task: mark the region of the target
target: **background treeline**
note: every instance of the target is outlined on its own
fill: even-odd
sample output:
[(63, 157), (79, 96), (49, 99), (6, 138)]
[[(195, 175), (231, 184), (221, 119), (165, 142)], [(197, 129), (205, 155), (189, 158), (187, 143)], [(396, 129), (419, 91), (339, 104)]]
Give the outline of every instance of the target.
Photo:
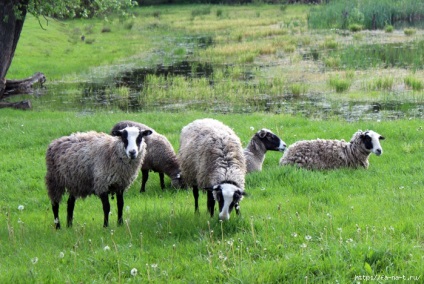
[(142, 6), (143, 5), (151, 5), (174, 4), (225, 4), (229, 5), (248, 4), (254, 3), (261, 4), (292, 4), (296, 3), (309, 4), (316, 4), (324, 2), (328, 2), (328, 0), (137, 0), (138, 4)]
[(388, 25), (394, 25), (399, 22), (404, 22), (411, 24), (424, 20), (424, 1), (410, 0), (381, 0), (377, 1), (373, 0), (335, 0), (330, 2), (326, 5), (318, 6), (312, 9), (308, 17), (308, 25), (312, 28), (321, 28), (325, 29), (330, 28), (346, 29), (353, 25), (358, 25), (365, 29), (381, 29)]

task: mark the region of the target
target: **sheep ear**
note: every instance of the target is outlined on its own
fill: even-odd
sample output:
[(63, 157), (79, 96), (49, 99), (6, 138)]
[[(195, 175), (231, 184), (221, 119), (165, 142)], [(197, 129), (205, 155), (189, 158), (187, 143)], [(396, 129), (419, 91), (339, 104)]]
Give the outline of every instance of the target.
[(207, 191), (211, 191), (211, 193), (214, 189), (214, 187), (204, 187), (203, 189)]
[(216, 186), (211, 186), (203, 188), (204, 190), (211, 191), (215, 191), (219, 189), (220, 185), (214, 185)]
[(152, 134), (152, 131), (150, 130), (143, 130), (145, 131), (141, 131), (142, 136), (148, 136)]
[(112, 136), (121, 136), (122, 134), (122, 130), (116, 130), (112, 131)]
[(266, 137), (267, 132), (266, 131), (262, 129), (263, 130), (260, 130), (258, 134), (260, 138), (262, 138)]

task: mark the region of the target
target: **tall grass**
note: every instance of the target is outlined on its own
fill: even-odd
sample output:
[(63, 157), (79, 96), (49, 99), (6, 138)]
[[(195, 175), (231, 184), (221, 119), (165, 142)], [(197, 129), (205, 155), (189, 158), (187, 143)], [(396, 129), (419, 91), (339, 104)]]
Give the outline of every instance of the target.
[[(2, 194), (0, 202), (0, 257), (0, 283), (47, 283), (92, 281), (106, 283), (141, 282), (168, 283), (193, 282), (300, 283), (357, 282), (359, 277), (394, 276), (400, 275), (421, 277), (424, 270), (421, 249), (424, 239), (422, 234), (424, 209), (421, 205), (423, 160), (420, 156), (424, 149), (422, 120), (359, 121), (351, 124), (341, 120), (314, 121), (295, 116), (262, 114), (240, 115), (193, 112), (175, 113), (160, 113), (152, 112), (134, 113), (114, 112), (80, 113), (50, 111), (24, 112), (2, 109), (0, 175)], [(387, 137), (382, 143), (384, 153), (381, 157), (370, 156), (370, 169), (322, 171), (309, 171), (277, 165), (282, 153), (268, 151), (262, 171), (246, 176), (246, 190), (249, 195), (241, 203), (241, 216), (232, 215), (230, 221), (221, 223), (215, 218), (211, 219), (206, 212), (206, 196), (200, 195), (200, 214), (194, 214), (193, 196), (189, 190), (176, 191), (169, 188), (169, 178), (164, 179), (168, 188), (162, 192), (157, 175), (151, 175), (144, 194), (138, 193), (140, 179), (125, 193), (124, 225), (120, 228), (112, 221), (108, 229), (102, 228), (102, 212), (100, 200), (95, 195), (76, 202), (74, 226), (55, 231), (51, 208), (44, 184), (46, 147), (53, 139), (77, 131), (95, 130), (108, 132), (117, 121), (127, 119), (143, 122), (167, 136), (177, 150), (180, 129), (193, 120), (202, 117), (212, 117), (222, 121), (234, 129), (245, 145), (256, 131), (263, 127), (269, 128), (290, 144), (302, 139), (335, 138), (348, 140), (357, 129), (372, 129)], [(116, 204), (111, 200), (111, 220), (116, 220)], [(65, 200), (61, 203), (60, 216), (66, 218)]]
[(346, 29), (352, 25), (360, 25), (368, 29), (382, 29), (388, 24), (393, 25), (398, 21), (406, 21), (410, 22), (419, 21), (424, 15), (424, 6), (421, 1), (409, 0), (395, 1), (397, 0), (388, 0), (378, 1), (368, 0), (362, 1), (334, 0), (325, 5), (312, 9), (308, 17), (308, 23), (309, 27), (317, 29), (326, 29), (331, 28)]
[(342, 65), (349, 69), (358, 68), (380, 67), (384, 68), (397, 67), (407, 67), (415, 69), (421, 69), (424, 67), (422, 63), (422, 58), (424, 54), (424, 41), (415, 41), (408, 44), (377, 44), (357, 46), (353, 45), (347, 47), (339, 52), (333, 52), (340, 57)]

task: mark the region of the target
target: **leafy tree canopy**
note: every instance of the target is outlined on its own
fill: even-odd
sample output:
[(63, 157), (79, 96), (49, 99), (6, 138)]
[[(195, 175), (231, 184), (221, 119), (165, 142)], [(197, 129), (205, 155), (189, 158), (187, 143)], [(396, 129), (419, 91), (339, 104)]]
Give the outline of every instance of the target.
[(21, 1), (20, 5), (27, 5), (27, 11), (37, 17), (41, 16), (45, 16), (59, 18), (71, 18), (78, 17), (89, 18), (96, 15), (103, 16), (114, 11), (118, 11), (126, 15), (126, 9), (137, 5), (137, 2), (132, 0), (28, 0), (26, 1)]

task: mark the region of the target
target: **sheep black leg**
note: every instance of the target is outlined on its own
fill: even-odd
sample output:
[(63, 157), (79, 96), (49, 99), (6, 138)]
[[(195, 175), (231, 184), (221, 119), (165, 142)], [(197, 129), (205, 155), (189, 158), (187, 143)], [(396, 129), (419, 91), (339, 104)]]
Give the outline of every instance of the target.
[(54, 216), (55, 227), (56, 229), (60, 229), (59, 212), (59, 203), (57, 202), (52, 202), (52, 209)]
[(124, 201), (123, 196), (123, 192), (119, 192), (121, 193), (116, 193), (117, 201), (118, 219), (118, 225), (122, 225), (123, 223), (123, 217), (122, 219), (123, 211)]
[(104, 215), (104, 223), (103, 227), (108, 227), (108, 221), (110, 209), (110, 205), (108, 197), (108, 193), (102, 193), (100, 196), (101, 202), (102, 200)]
[(160, 181), (160, 185), (162, 190), (164, 190), (165, 186), (164, 179), (164, 173), (159, 173)]
[(149, 176), (149, 170), (142, 170), (142, 182), (140, 192), (145, 192), (145, 186)]
[(74, 196), (72, 195), (70, 195), (68, 199), (67, 206), (67, 227), (72, 227), (73, 219), (73, 213), (75, 205), (75, 200), (76, 200)]
[(199, 211), (198, 206), (199, 191), (197, 186), (193, 186), (193, 193), (195, 204), (195, 212), (198, 212)]
[(212, 191), (207, 191), (207, 203), (208, 211), (210, 214), (212, 218), (214, 214), (215, 199), (214, 199)]
[(238, 205), (235, 209), (237, 215), (240, 215), (240, 211), (238, 207)]

